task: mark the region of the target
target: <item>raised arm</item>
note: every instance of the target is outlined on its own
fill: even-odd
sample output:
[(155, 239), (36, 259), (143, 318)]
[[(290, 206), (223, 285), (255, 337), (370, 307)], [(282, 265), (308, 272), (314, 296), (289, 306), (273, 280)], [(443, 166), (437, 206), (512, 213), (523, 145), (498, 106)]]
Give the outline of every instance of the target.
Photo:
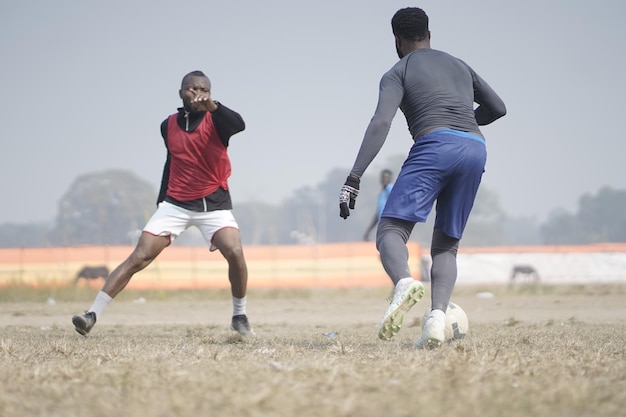
[(216, 101), (217, 105), (216, 110), (212, 112), (213, 123), (222, 142), (227, 147), (231, 136), (244, 130), (245, 128), (245, 123), (241, 115), (220, 103)]
[(212, 99), (210, 90), (206, 91), (202, 91), (194, 92), (195, 96), (191, 102), (196, 109), (203, 111), (210, 112), (217, 132), (224, 146), (228, 146), (229, 140), (231, 136), (245, 129), (245, 124), (241, 116), (236, 112), (225, 106), (219, 102)]

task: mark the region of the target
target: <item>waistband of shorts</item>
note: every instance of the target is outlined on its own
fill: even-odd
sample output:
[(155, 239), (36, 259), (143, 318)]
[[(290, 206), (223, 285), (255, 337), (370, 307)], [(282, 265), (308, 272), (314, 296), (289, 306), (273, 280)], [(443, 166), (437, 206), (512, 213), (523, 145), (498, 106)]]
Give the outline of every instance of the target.
[(485, 142), (484, 138), (476, 134), (452, 129), (444, 128), (440, 129), (436, 129), (429, 132), (422, 136), (417, 138), (417, 142), (418, 141), (424, 138), (428, 138), (430, 135), (447, 134), (453, 135), (470, 139), (475, 140), (484, 144)]

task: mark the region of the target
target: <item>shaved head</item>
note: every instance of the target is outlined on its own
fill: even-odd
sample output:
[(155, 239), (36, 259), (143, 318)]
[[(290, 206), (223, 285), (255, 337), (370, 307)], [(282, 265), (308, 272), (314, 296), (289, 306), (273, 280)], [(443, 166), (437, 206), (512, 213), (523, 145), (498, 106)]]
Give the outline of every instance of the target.
[(201, 71), (197, 70), (189, 73), (184, 76), (181, 82), (181, 89), (186, 82), (189, 78), (194, 77), (202, 77), (207, 79), (208, 81), (208, 77)]

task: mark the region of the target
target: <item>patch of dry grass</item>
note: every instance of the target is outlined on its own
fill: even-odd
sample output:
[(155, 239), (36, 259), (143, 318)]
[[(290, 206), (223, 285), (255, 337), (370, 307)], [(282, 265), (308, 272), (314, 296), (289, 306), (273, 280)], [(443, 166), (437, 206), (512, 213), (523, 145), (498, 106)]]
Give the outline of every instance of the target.
[[(153, 302), (143, 305), (120, 300), (110, 307), (111, 316), (98, 325), (87, 339), (76, 335), (69, 324), (69, 312), (76, 309), (72, 292), (55, 296), (61, 299), (52, 312), (30, 299), (31, 303), (0, 303), (0, 315), (5, 315), (0, 337), (0, 416), (214, 416), (405, 416), (430, 415), (477, 416), (620, 416), (626, 408), (626, 316), (607, 321), (579, 300), (595, 300), (595, 304), (619, 303), (621, 298), (607, 298), (600, 289), (560, 288), (530, 295), (516, 289), (491, 289), (496, 295), (494, 300), (473, 300), (472, 293), (483, 289), (460, 288), (455, 295), (470, 315), (470, 335), (436, 351), (415, 351), (412, 346), (419, 329), (409, 325), (390, 343), (375, 339), (375, 319), (384, 310), (384, 289), (349, 291), (256, 291), (252, 301), (258, 337), (243, 339), (232, 332), (219, 320), (201, 324), (185, 319), (198, 312), (199, 299), (218, 299), (215, 309), (228, 317), (229, 300), (226, 293), (126, 293), (127, 301), (143, 295)], [(14, 324), (30, 315), (40, 317), (56, 314), (63, 319), (48, 326)], [(160, 312), (178, 316), (178, 323), (166, 320), (157, 325), (142, 322)], [(529, 304), (539, 312), (525, 317)], [(418, 323), (421, 312), (414, 312), (413, 325)], [(90, 299), (94, 291), (75, 297)], [(499, 313), (498, 320), (485, 319)]]

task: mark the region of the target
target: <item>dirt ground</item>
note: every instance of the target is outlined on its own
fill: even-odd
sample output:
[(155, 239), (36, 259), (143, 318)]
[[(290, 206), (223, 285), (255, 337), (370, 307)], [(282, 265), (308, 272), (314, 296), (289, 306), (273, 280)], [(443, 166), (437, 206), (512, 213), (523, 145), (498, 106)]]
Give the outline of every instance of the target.
[[(525, 293), (498, 288), (494, 291), (458, 286), (452, 300), (465, 310), (471, 323), (492, 323), (514, 321), (532, 323), (559, 322), (574, 319), (581, 322), (626, 323), (626, 295), (621, 287), (602, 289), (583, 289), (572, 291), (557, 291)], [(356, 325), (372, 326), (373, 332), (387, 305), (388, 290), (379, 288), (364, 289), (317, 289), (297, 291), (293, 293), (251, 290), (248, 297), (248, 315), (253, 325), (261, 332), (264, 325), (272, 326), (276, 324), (317, 326), (330, 332)], [(218, 295), (212, 294), (209, 299), (203, 300), (200, 295), (186, 300), (176, 296), (149, 298), (142, 296), (132, 299), (115, 300), (108, 308), (100, 319), (96, 327), (122, 325), (189, 325), (228, 326), (232, 309), (229, 296), (225, 291)], [(19, 302), (0, 303), (0, 326), (30, 326), (64, 328), (72, 329), (70, 317), (90, 307), (90, 302), (62, 302), (50, 299), (45, 302)], [(429, 307), (429, 287), (426, 296), (409, 313), (407, 320), (415, 320), (421, 317)]]
[(362, 417), (434, 415), (457, 415), (466, 417), (589, 416), (600, 417), (622, 415), (626, 405), (626, 288), (622, 286), (456, 288), (452, 300), (464, 308), (470, 319), (469, 336), (432, 351), (415, 350), (413, 343), (420, 333), (419, 320), (429, 306), (429, 288), (425, 299), (410, 311), (402, 331), (390, 341), (382, 342), (376, 338), (376, 327), (388, 303), (389, 288), (322, 290), (254, 290), (249, 293), (248, 313), (258, 337), (242, 338), (229, 329), (232, 306), (227, 290), (167, 293), (151, 292), (124, 292), (111, 304), (87, 338), (76, 334), (70, 317), (88, 308), (96, 291), (44, 293), (0, 291), (0, 399), (0, 416), (103, 417), (115, 416), (142, 417), (202, 416), (281, 417), (357, 416)]

